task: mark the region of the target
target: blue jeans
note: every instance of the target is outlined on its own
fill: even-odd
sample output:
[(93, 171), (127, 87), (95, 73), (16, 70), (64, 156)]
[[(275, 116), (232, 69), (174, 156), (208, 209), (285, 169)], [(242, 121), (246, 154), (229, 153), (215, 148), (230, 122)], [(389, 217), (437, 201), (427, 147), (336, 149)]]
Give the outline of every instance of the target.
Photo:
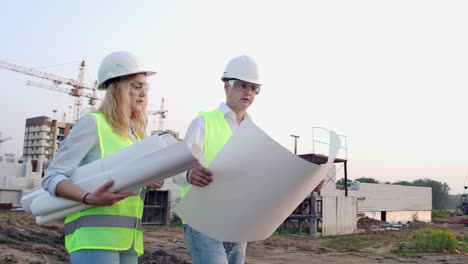
[(184, 236), (193, 264), (244, 264), (247, 242), (237, 243), (220, 241), (207, 236), (197, 231), (188, 225), (184, 224)]
[(70, 253), (70, 259), (72, 264), (91, 264), (95, 263), (104, 264), (138, 264), (138, 258), (137, 253), (132, 246), (129, 250), (122, 251), (108, 250), (84, 249), (80, 250)]

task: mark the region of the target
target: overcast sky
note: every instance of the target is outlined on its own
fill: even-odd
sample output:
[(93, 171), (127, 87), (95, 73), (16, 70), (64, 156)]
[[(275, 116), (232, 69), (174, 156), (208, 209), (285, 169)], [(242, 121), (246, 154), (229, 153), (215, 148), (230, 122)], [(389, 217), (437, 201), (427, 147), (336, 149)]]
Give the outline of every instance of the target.
[[(312, 153), (312, 127), (324, 127), (347, 137), (348, 178), (370, 177), (383, 181), (413, 180), (427, 178), (448, 183), (452, 193), (462, 193), (468, 170), (468, 123), (467, 119), (468, 57), (468, 1), (254, 1), (204, 1), (5, 1), (0, 12), (0, 60), (71, 78), (77, 78), (80, 60), (86, 60), (86, 84), (91, 85), (97, 77), (97, 69), (102, 58), (110, 52), (121, 50), (131, 51), (145, 60), (159, 73), (151, 78), (150, 109), (157, 110), (163, 97), (168, 111), (165, 128), (179, 131), (183, 138), (190, 122), (200, 110), (211, 110), (226, 98), (220, 77), (228, 60), (239, 55), (251, 55), (258, 60), (264, 80), (264, 85), (253, 106), (249, 110), (256, 124), (283, 146), (293, 151), (294, 141), (290, 134), (298, 135), (298, 153)], [(1, 152), (22, 154), (25, 118), (45, 115), (52, 117), (55, 108), (57, 120), (70, 119), (73, 96), (25, 85), (28, 80), (49, 84), (51, 82), (0, 68), (1, 89), (0, 128), (3, 137), (14, 137), (1, 145)], [(158, 127), (151, 116), (148, 131)]]

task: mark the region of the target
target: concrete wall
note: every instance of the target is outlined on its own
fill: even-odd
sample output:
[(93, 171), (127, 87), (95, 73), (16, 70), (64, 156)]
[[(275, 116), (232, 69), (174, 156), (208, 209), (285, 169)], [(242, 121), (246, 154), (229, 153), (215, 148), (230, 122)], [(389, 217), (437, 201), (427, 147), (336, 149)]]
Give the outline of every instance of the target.
[(358, 202), (358, 208), (359, 212), (386, 211), (428, 211), (432, 210), (432, 190), (428, 187), (420, 187), (382, 184), (360, 183), (360, 190), (361, 194), (365, 199)]
[[(390, 223), (405, 223), (409, 221), (416, 221), (431, 222), (432, 198), (432, 189), (429, 187), (421, 187), (383, 184), (359, 183), (354, 185), (348, 189), (348, 196), (359, 198), (358, 203), (358, 212), (362, 213), (371, 218), (381, 220), (381, 212), (386, 211), (386, 221)], [(345, 194), (344, 190), (336, 189), (336, 180), (334, 174), (329, 174), (327, 180), (321, 191), (321, 197), (341, 197)]]
[(22, 193), (22, 191), (20, 190), (4, 189), (0, 188), (0, 203), (10, 204), (11, 203), (13, 207), (19, 207), (21, 206), (20, 201)]
[[(401, 223), (406, 223), (416, 221), (427, 222), (431, 222), (432, 220), (432, 211), (428, 210), (430, 211), (386, 211), (386, 222), (388, 222), (392, 224)], [(373, 219), (382, 220), (381, 218), (382, 212), (378, 211), (380, 212), (364, 212), (364, 216), (366, 216)]]
[(0, 188), (13, 189), (18, 189), (23, 191), (24, 192), (28, 192), (30, 191), (41, 187), (41, 183), (42, 179), (40, 174), (38, 173), (30, 173), (32, 174), (28, 177), (19, 176), (11, 175), (5, 175), (1, 174), (0, 179)]
[(0, 199), (2, 203), (13, 203), (13, 207), (19, 207), (21, 196), (41, 187), (42, 175), (42, 161), (38, 160), (38, 171), (33, 173), (33, 167), (31, 164), (31, 160), (27, 159), (20, 163), (18, 157), (5, 157), (0, 163)]
[[(398, 211), (425, 211), (432, 210), (432, 189), (429, 187), (421, 187), (383, 184), (360, 183), (358, 190), (348, 190), (348, 196), (353, 197), (359, 197), (364, 199), (359, 201), (358, 206), (358, 212)], [(320, 192), (322, 196), (344, 196), (344, 190), (338, 190), (330, 184)]]
[[(20, 163), (0, 162), (0, 178), (3, 178), (14, 176), (15, 177), (26, 177), (30, 176), (31, 172), (31, 167), (26, 164)], [(9, 187), (1, 185), (6, 181), (3, 179), (1, 179), (0, 183), (0, 187), (5, 188), (9, 188)]]
[(170, 218), (172, 221), (174, 214), (174, 209), (177, 204), (180, 200), (180, 186), (179, 186), (172, 181), (172, 178), (167, 178), (169, 179), (165, 179), (165, 181), (164, 186), (160, 189), (163, 190), (170, 190), (170, 198), (169, 196), (170, 204)]
[(328, 196), (330, 197), (322, 197), (323, 204), (322, 205), (323, 213), (322, 222), (323, 220), (322, 229), (322, 236), (341, 235), (354, 233), (357, 229), (357, 201), (355, 197), (346, 197), (342, 196), (340, 197), (336, 196), (334, 197)]

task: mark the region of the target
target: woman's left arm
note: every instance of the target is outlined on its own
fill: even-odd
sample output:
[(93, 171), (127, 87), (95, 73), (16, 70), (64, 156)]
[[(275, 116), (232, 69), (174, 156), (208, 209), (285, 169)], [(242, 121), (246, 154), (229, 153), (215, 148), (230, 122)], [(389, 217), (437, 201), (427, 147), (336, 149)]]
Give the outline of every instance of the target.
[(56, 191), (56, 187), (61, 181), (70, 180), (70, 177), (78, 166), (100, 158), (100, 151), (98, 141), (96, 121), (93, 115), (84, 115), (74, 126), (65, 140), (60, 143), (59, 150), (53, 159), (50, 165), (45, 172), (42, 182), (42, 187), (46, 190), (53, 196), (57, 196)]

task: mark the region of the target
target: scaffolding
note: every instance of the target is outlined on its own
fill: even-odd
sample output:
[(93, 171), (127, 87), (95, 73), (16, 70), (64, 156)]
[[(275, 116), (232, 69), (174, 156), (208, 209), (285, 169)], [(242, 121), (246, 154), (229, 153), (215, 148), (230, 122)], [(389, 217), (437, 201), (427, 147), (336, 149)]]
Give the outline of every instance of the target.
[[(278, 229), (281, 232), (289, 232), (303, 234), (309, 234), (312, 236), (320, 236), (322, 232), (323, 220), (323, 201), (320, 192), (321, 188), (324, 183), (322, 182), (304, 199), (287, 219), (282, 223)], [(312, 134), (312, 153), (308, 154), (302, 154), (298, 156), (312, 163), (320, 165), (328, 162), (328, 156), (318, 153), (319, 145), (326, 145), (330, 144), (317, 138), (318, 131), (330, 132), (327, 129), (319, 127), (313, 127)], [(336, 158), (332, 163), (343, 163), (344, 167), (344, 174), (345, 182), (347, 182), (347, 136), (339, 135), (344, 145), (340, 148), (344, 149), (344, 157)], [(348, 197), (348, 191), (347, 184), (345, 184), (345, 196)]]

